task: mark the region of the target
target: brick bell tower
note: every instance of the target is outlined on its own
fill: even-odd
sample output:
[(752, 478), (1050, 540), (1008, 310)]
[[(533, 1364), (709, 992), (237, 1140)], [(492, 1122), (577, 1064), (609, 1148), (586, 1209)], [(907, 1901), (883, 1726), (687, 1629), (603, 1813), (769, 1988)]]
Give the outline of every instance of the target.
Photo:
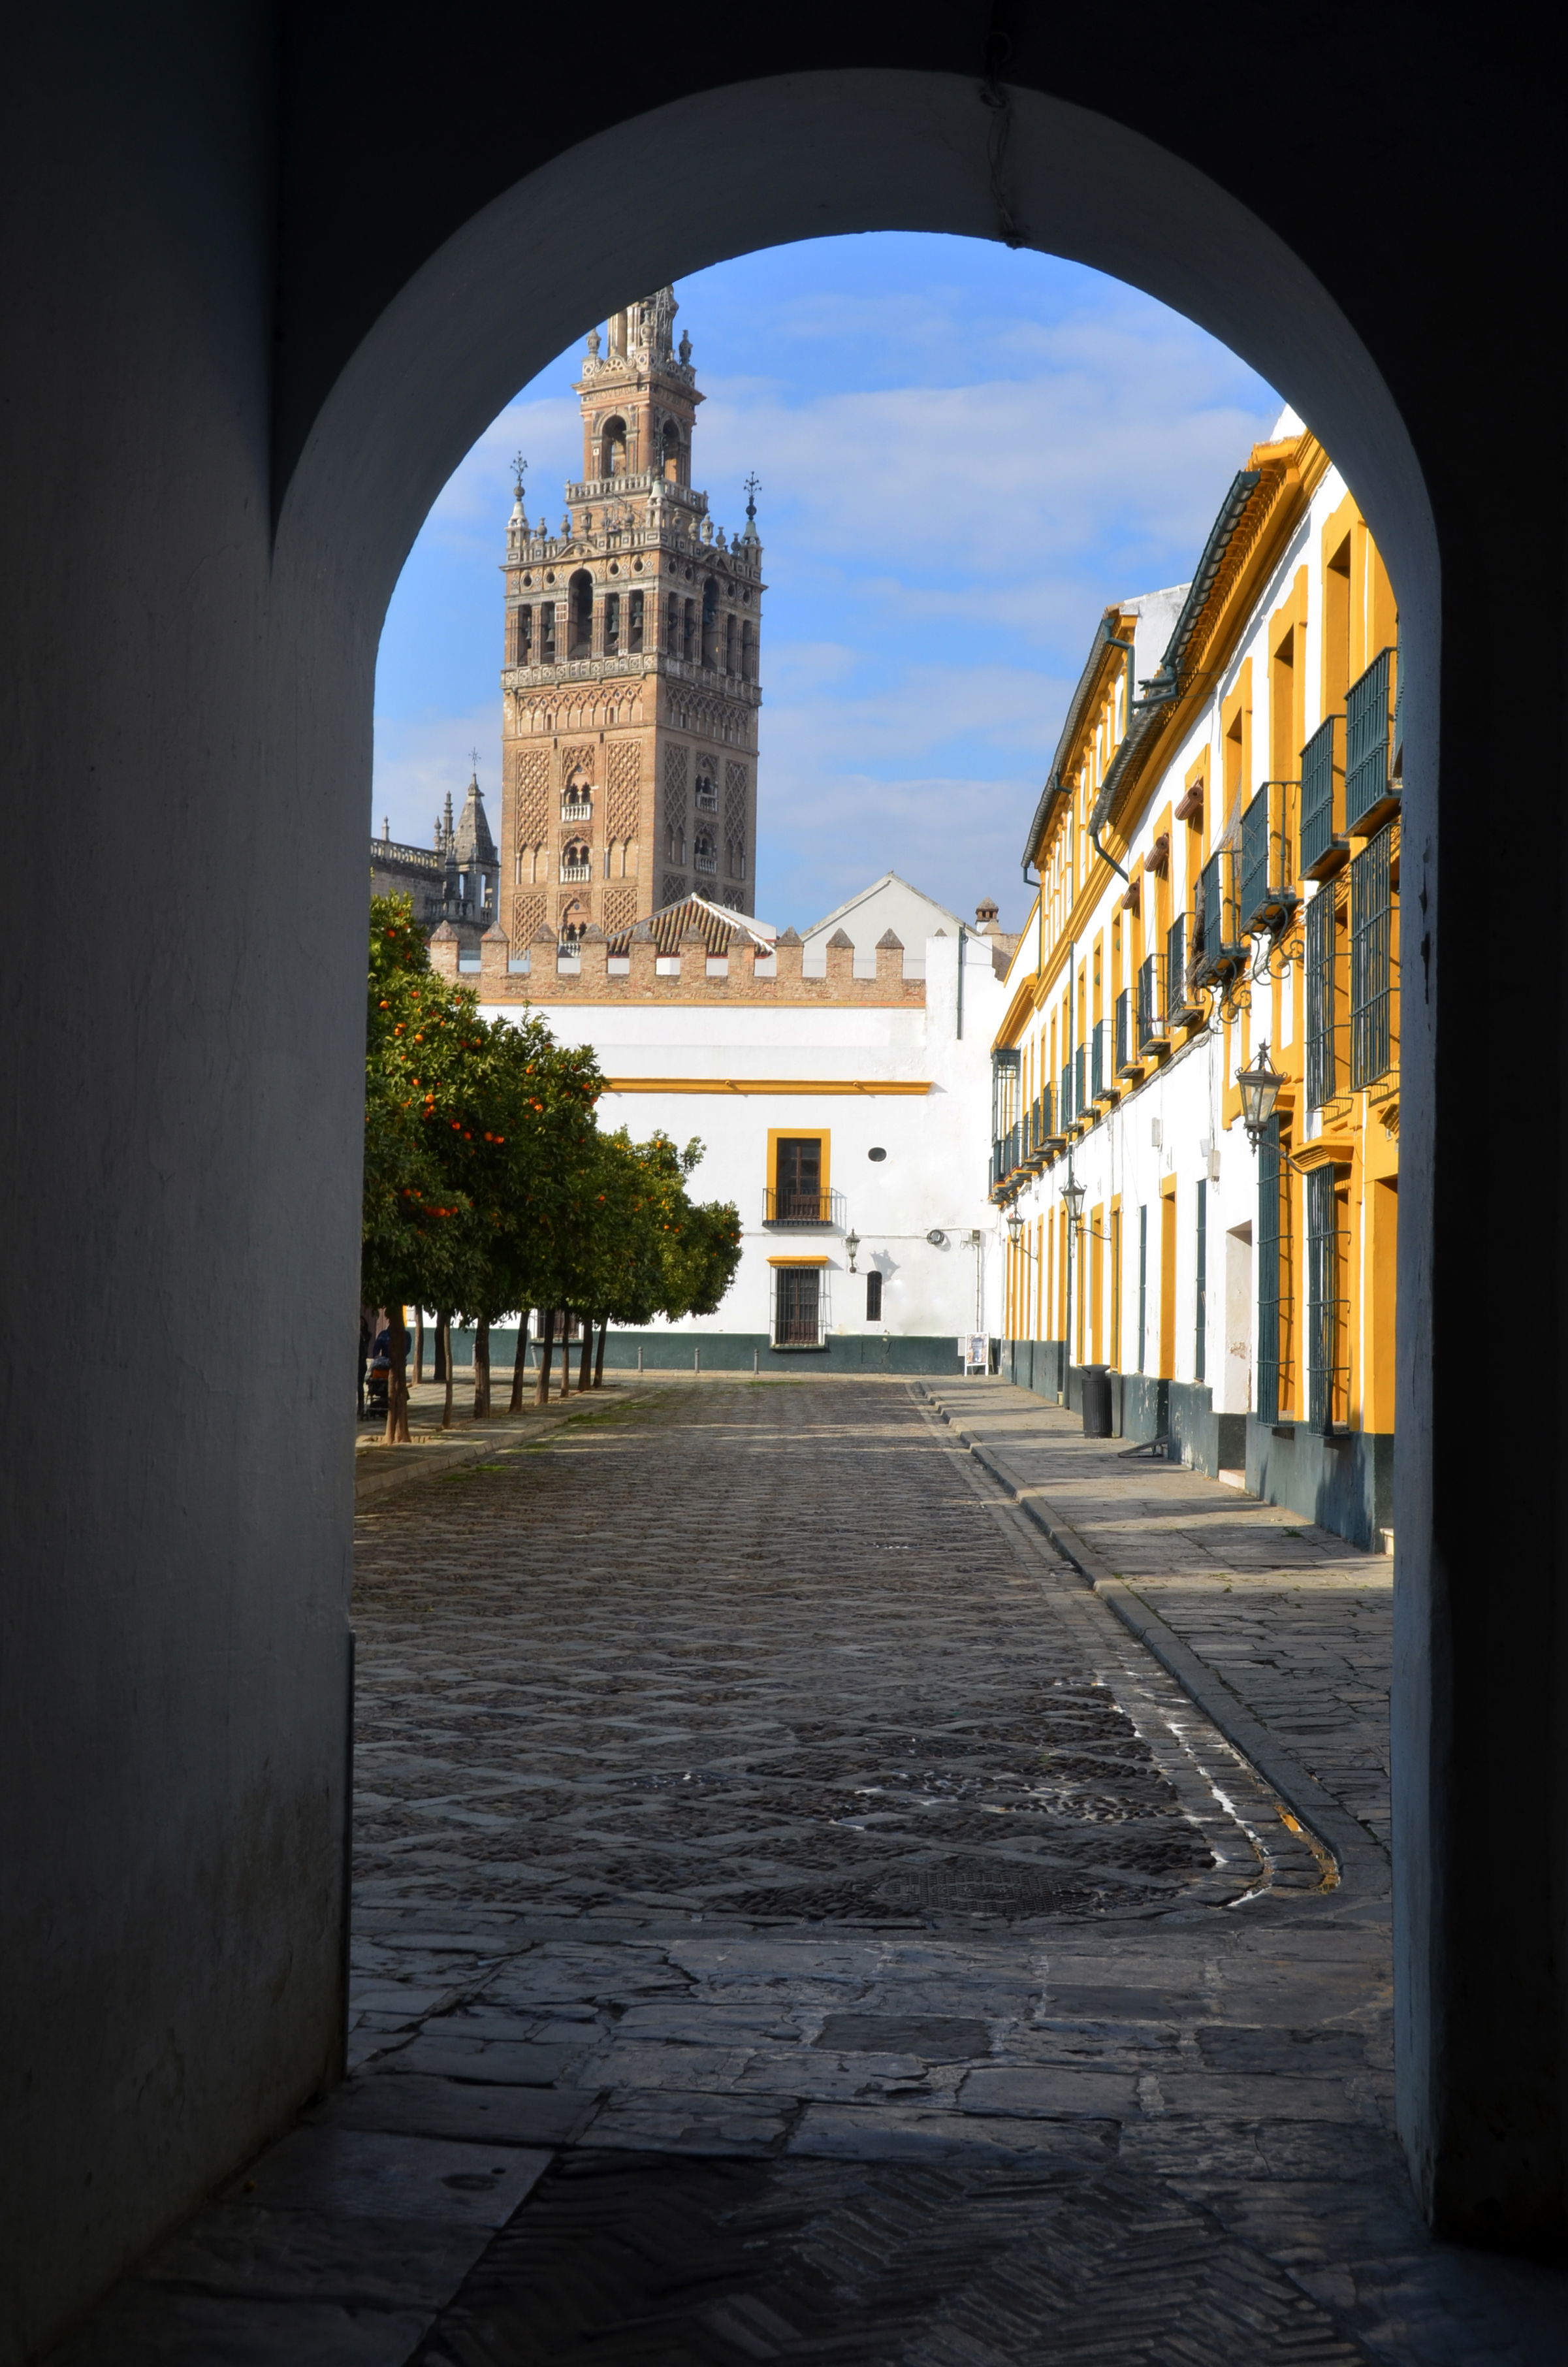
[(518, 951), (546, 924), (558, 936), (576, 936), (592, 923), (610, 935), (690, 892), (749, 913), (755, 845), (761, 547), (756, 532), (754, 479), (744, 529), (728, 545), (690, 478), (698, 391), (686, 335), (673, 350), (674, 293), (668, 288), (613, 316), (604, 341), (592, 332), (579, 384), (583, 439), (582, 480), (565, 486), (567, 514), (557, 536), (525, 515), (521, 463), (508, 534), (502, 758), (502, 924)]

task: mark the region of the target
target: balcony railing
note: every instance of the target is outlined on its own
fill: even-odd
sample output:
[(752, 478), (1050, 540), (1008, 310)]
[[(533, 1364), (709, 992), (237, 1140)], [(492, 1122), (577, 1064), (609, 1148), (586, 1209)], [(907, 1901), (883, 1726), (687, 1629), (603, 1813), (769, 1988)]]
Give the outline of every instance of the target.
[(1137, 1037), (1140, 1052), (1160, 1049), (1168, 1044), (1168, 1025), (1166, 1011), (1162, 957), (1158, 952), (1148, 955), (1137, 972)]
[(1089, 1041), (1089, 1093), (1092, 1100), (1098, 1102), (1108, 1097), (1115, 1098), (1108, 1076), (1106, 1054), (1107, 1022), (1100, 1021), (1093, 1025)]
[(712, 851), (697, 847), (694, 855), (694, 868), (698, 873), (716, 874), (717, 869), (716, 855)]
[(839, 1226), (841, 1222), (841, 1195), (831, 1192), (766, 1189), (763, 1195), (762, 1224), (769, 1229), (781, 1229)]
[(1394, 1004), (1398, 962), (1395, 939), (1397, 911), (1393, 882), (1394, 825), (1389, 823), (1377, 834), (1350, 866), (1350, 1086), (1359, 1091), (1381, 1080), (1395, 1063), (1397, 1053)]
[(592, 819), (592, 803), (589, 798), (564, 798), (560, 809), (560, 818), (563, 822), (586, 821)]
[(1117, 996), (1114, 1007), (1114, 1059), (1115, 1073), (1119, 1079), (1134, 1079), (1142, 1073), (1132, 1038), (1132, 998), (1128, 991), (1123, 990)]
[(1337, 816), (1343, 717), (1330, 716), (1302, 750), (1300, 843), (1301, 854), (1300, 872), (1303, 878), (1321, 878), (1342, 866), (1348, 848)]
[(1171, 1026), (1197, 1025), (1206, 1016), (1204, 1006), (1196, 988), (1189, 983), (1190, 965), (1190, 928), (1188, 915), (1180, 914), (1172, 922), (1167, 933), (1165, 970), (1166, 974), (1168, 1018)]
[(1241, 818), (1238, 904), (1239, 929), (1242, 935), (1276, 929), (1293, 912), (1299, 900), (1294, 887), (1291, 817), (1299, 784), (1292, 781), (1266, 782), (1246, 808)]
[(559, 867), (559, 878), (563, 883), (588, 882), (592, 877), (591, 862), (570, 863), (563, 860)]
[(1394, 711), (1393, 695), (1393, 650), (1385, 648), (1346, 694), (1345, 825), (1348, 832), (1369, 832), (1398, 806), (1400, 792), (1392, 773), (1394, 741)]
[(1248, 955), (1238, 923), (1235, 889), (1235, 857), (1233, 850), (1222, 847), (1211, 856), (1201, 876), (1197, 909), (1194, 915), (1190, 972), (1194, 985), (1224, 980), (1243, 967)]
[(1059, 1083), (1059, 1116), (1061, 1127), (1064, 1132), (1074, 1124), (1078, 1113), (1073, 1095), (1074, 1068), (1070, 1061), (1061, 1070)]

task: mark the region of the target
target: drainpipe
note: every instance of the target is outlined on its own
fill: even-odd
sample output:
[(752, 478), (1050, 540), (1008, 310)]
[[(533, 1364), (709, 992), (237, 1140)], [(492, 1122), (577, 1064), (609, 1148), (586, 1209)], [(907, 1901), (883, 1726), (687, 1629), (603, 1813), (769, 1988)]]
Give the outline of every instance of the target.
[(957, 943), (956, 1025), (955, 1032), (957, 1038), (962, 1039), (964, 1031), (964, 995), (965, 925), (960, 923)]

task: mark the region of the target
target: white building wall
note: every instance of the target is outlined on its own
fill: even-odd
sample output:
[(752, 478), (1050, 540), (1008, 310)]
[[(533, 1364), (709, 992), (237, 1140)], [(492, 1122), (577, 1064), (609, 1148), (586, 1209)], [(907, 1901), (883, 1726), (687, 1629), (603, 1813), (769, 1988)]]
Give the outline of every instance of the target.
[[(957, 936), (923, 943), (927, 1002), (922, 1006), (628, 1003), (536, 1005), (560, 1042), (592, 1047), (606, 1076), (662, 1081), (657, 1090), (610, 1092), (599, 1102), (600, 1125), (644, 1138), (660, 1130), (682, 1146), (695, 1135), (705, 1148), (689, 1187), (696, 1199), (733, 1201), (740, 1212), (744, 1251), (735, 1282), (716, 1314), (657, 1328), (701, 1333), (769, 1333), (773, 1257), (825, 1254), (829, 1333), (947, 1339), (999, 1326), (1002, 1222), (987, 1196), (991, 1046), (1006, 999), (984, 939), (966, 937), (960, 1034)], [(829, 1184), (842, 1220), (829, 1229), (773, 1230), (763, 1226), (771, 1129), (819, 1132), (829, 1146)], [(882, 1318), (867, 1321), (864, 1276), (873, 1267), (883, 1274)], [(769, 1082), (872, 1087), (872, 1091), (767, 1091)], [(925, 1084), (923, 1093), (877, 1093), (877, 1084)], [(853, 1276), (843, 1243), (852, 1230), (861, 1237)], [(491, 1005), (485, 1017), (517, 1017), (516, 1005)]]

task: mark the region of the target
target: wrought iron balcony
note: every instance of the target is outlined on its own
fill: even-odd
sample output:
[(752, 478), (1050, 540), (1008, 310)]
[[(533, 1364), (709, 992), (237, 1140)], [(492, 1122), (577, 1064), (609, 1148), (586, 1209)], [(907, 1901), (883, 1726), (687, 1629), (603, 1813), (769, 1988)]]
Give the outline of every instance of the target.
[(1394, 710), (1393, 694), (1393, 650), (1386, 647), (1346, 694), (1345, 825), (1347, 832), (1370, 832), (1397, 808), (1401, 794), (1392, 771), (1394, 740)]
[(1168, 1015), (1170, 1025), (1197, 1025), (1206, 1017), (1205, 1006), (1196, 987), (1189, 984), (1190, 932), (1188, 916), (1181, 913), (1172, 923), (1167, 934), (1166, 969)]
[(1147, 956), (1137, 973), (1137, 1039), (1140, 1052), (1155, 1051), (1168, 1048), (1169, 1032), (1166, 1010), (1163, 956), (1156, 952)]
[(841, 1194), (819, 1191), (780, 1191), (770, 1188), (763, 1192), (762, 1225), (769, 1229), (841, 1227)]
[(1341, 867), (1348, 852), (1336, 809), (1342, 810), (1342, 798), (1337, 795), (1340, 774), (1342, 717), (1333, 715), (1325, 719), (1302, 750), (1300, 844), (1302, 878), (1323, 878)]
[(1058, 1092), (1058, 1111), (1060, 1127), (1064, 1133), (1073, 1125), (1078, 1113), (1074, 1099), (1074, 1067), (1070, 1061), (1061, 1070)]
[(1277, 931), (1294, 910), (1299, 900), (1292, 880), (1290, 810), (1299, 785), (1294, 782), (1266, 782), (1245, 809), (1241, 820), (1239, 877), (1237, 900), (1240, 934)]
[(1136, 1079), (1141, 1073), (1141, 1065), (1138, 1061), (1132, 1042), (1132, 997), (1124, 989), (1117, 996), (1114, 1007), (1114, 1065), (1117, 1077), (1125, 1080)]
[(1080, 1122), (1093, 1115), (1089, 1089), (1089, 1046), (1081, 1042), (1075, 1049), (1073, 1061), (1075, 1117)]
[(1197, 908), (1193, 921), (1190, 974), (1194, 986), (1223, 981), (1243, 968), (1249, 953), (1239, 926), (1235, 886), (1235, 857), (1233, 850), (1222, 847), (1211, 856), (1201, 876)]
[(592, 876), (591, 861), (572, 863), (562, 860), (559, 868), (559, 878), (562, 882), (570, 883), (590, 881)]
[(1387, 824), (1350, 865), (1350, 1085), (1354, 1091), (1370, 1087), (1397, 1065), (1397, 901), (1394, 880), (1395, 825)]

